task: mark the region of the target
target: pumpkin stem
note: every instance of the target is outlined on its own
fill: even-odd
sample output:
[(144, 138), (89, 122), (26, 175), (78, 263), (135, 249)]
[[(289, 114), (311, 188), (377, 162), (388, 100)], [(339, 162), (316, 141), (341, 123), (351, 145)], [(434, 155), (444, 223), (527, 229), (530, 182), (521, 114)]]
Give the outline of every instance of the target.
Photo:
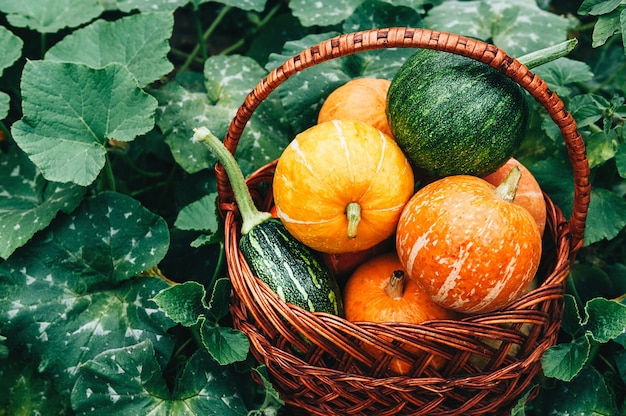
[(402, 298), (404, 291), (404, 280), (405, 276), (404, 271), (400, 270), (394, 270), (391, 275), (389, 281), (385, 287), (385, 291), (387, 295), (391, 298), (395, 300)]
[(271, 213), (259, 211), (255, 206), (241, 170), (234, 157), (228, 149), (224, 145), (210, 130), (205, 127), (194, 129), (193, 141), (200, 142), (206, 145), (223, 166), (230, 182), (233, 192), (236, 201), (243, 221), (241, 229), (242, 234), (246, 234), (255, 226), (272, 217)]
[(513, 202), (516, 194), (521, 177), (521, 171), (518, 166), (514, 166), (509, 173), (500, 184), (494, 190), (495, 193), (503, 199), (508, 202)]
[(350, 202), (346, 207), (346, 214), (348, 222), (347, 235), (348, 239), (356, 238), (357, 234), (357, 228), (359, 223), (361, 219), (361, 209), (360, 205), (356, 202)]

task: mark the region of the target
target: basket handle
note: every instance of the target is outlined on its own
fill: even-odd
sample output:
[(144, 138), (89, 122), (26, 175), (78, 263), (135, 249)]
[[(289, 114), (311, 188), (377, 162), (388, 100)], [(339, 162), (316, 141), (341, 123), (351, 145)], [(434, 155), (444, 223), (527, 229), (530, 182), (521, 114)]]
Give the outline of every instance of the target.
[[(585, 151), (585, 146), (574, 119), (566, 109), (562, 100), (550, 90), (547, 83), (514, 58), (495, 46), (478, 40), (451, 33), (415, 28), (396, 27), (368, 30), (340, 35), (310, 47), (286, 61), (263, 78), (247, 96), (230, 124), (224, 140), (225, 146), (234, 154), (243, 131), (255, 110), (270, 93), (291, 76), (307, 68), (326, 61), (364, 51), (389, 48), (417, 48), (432, 49), (454, 53), (482, 62), (498, 70), (516, 82), (529, 92), (548, 112), (559, 128), (564, 139), (573, 170), (574, 182), (574, 202), (572, 214), (569, 224), (571, 236), (571, 251), (576, 252), (582, 245), (590, 197), (589, 166)], [(218, 164), (216, 170), (218, 195), (221, 203), (229, 209), (234, 209), (232, 190), (222, 166)]]

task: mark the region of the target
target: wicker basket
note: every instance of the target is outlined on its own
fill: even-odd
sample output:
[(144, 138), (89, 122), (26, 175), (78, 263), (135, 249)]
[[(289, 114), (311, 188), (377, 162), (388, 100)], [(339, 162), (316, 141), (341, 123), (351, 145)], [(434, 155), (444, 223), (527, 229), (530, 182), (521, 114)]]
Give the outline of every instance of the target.
[[(471, 415), (503, 413), (510, 409), (529, 386), (540, 369), (540, 357), (545, 350), (555, 344), (561, 321), (565, 280), (576, 253), (581, 246), (589, 201), (589, 169), (583, 142), (574, 120), (545, 82), (517, 61), (492, 45), (457, 35), (428, 30), (407, 28), (387, 28), (341, 35), (309, 48), (288, 60), (258, 83), (239, 109), (224, 140), (226, 146), (234, 153), (243, 130), (255, 109), (281, 83), (299, 71), (331, 59), (367, 50), (402, 47), (436, 49), (466, 56), (494, 67), (521, 85), (545, 108), (560, 129), (568, 149), (574, 175), (575, 191), (573, 214), (568, 222), (547, 195), (547, 223), (539, 286), (501, 310), (456, 321), (433, 321), (418, 325), (369, 323), (355, 324), (330, 314), (312, 313), (282, 301), (265, 285), (253, 275), (238, 248), (238, 228), (240, 221), (227, 178), (221, 166), (216, 167), (220, 208), (225, 220), (225, 239), (228, 268), (233, 287), (231, 311), (235, 325), (249, 337), (253, 356), (266, 365), (275, 386), (288, 406), (299, 411), (317, 415)], [(275, 161), (251, 175), (247, 183), (260, 207), (267, 209), (272, 199), (267, 190), (275, 168)], [(413, 362), (412, 373), (407, 376), (395, 376), (387, 371), (388, 364), (395, 356)], [(428, 365), (434, 357), (443, 357), (447, 363), (439, 371)], [(417, 356), (409, 352), (416, 347), (426, 352)], [(378, 357), (368, 353), (372, 347), (382, 352)]]

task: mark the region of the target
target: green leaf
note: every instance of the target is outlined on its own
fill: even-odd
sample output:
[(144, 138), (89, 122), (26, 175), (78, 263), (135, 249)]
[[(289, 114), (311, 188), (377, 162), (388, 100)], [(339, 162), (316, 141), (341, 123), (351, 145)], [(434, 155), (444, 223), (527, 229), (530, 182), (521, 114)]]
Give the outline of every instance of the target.
[(95, 68), (102, 68), (111, 63), (118, 63), (123, 65), (137, 80), (140, 86), (144, 86), (158, 79), (172, 70), (173, 66), (167, 58), (169, 47), (168, 39), (172, 36), (172, 32), (174, 20), (172, 13), (143, 13), (125, 17), (116, 21), (110, 22), (103, 20), (98, 20), (86, 27), (73, 32), (51, 48), (45, 55), (46, 61), (69, 62), (86, 65)]
[(512, 56), (517, 57), (566, 40), (570, 23), (568, 19), (541, 9), (537, 6), (535, 1), (519, 0), (493, 0), (489, 1), (446, 1), (430, 10), (424, 20), (425, 27), (437, 30), (461, 34), (485, 40), (489, 40)]
[(626, 225), (626, 200), (610, 190), (599, 188), (592, 188), (588, 215), (586, 223), (585, 236), (585, 246), (588, 246), (603, 239), (612, 240)]
[(0, 92), (0, 120), (3, 120), (7, 115), (10, 109), (10, 96), (2, 92)]
[(178, 400), (173, 404), (171, 415), (175, 416), (189, 412), (194, 415), (207, 416), (245, 416), (247, 412), (244, 404), (233, 382), (234, 374), (230, 366), (220, 366), (203, 350), (198, 350), (189, 360), (182, 374), (175, 387), (173, 397)]
[(607, 40), (615, 34), (621, 32), (621, 15), (626, 8), (625, 6), (620, 6), (620, 7), (607, 14), (599, 16), (597, 21), (596, 21), (592, 35), (592, 47), (597, 48), (605, 44)]
[(284, 401), (280, 398), (280, 394), (278, 392), (274, 387), (270, 379), (267, 368), (264, 364), (259, 366), (251, 369), (259, 378), (262, 382), (265, 389), (266, 396), (280, 405), (284, 405)]
[(245, 360), (247, 356), (249, 348), (249, 341), (244, 333), (236, 329), (218, 326), (205, 320), (201, 326), (201, 335), (202, 341), (207, 350), (216, 361), (221, 365), (225, 365)]
[(622, 142), (618, 147), (615, 157), (616, 167), (617, 171), (622, 178), (626, 178), (626, 142)]
[(26, 360), (18, 359), (20, 357), (10, 357), (12, 358), (0, 364), (0, 389), (4, 392), (0, 397), (0, 414), (8, 416), (53, 415), (63, 415), (65, 411), (64, 399), (55, 389), (54, 382), (37, 371), (37, 363)]
[(576, 301), (572, 295), (566, 294), (564, 298), (564, 314), (563, 319), (561, 325), (561, 330), (568, 334), (574, 339), (580, 332), (582, 328), (582, 320), (577, 306)]
[(549, 87), (559, 95), (565, 97), (569, 95), (571, 90), (567, 85), (580, 82), (587, 82), (593, 78), (593, 73), (590, 68), (586, 63), (567, 58), (561, 58), (556, 60), (539, 66), (532, 70), (548, 83)]
[(33, 1), (11, 0), (3, 0), (0, 4), (0, 11), (7, 13), (7, 18), (10, 24), (17, 27), (26, 27), (41, 33), (54, 33), (66, 27), (74, 28), (88, 22), (101, 14), (104, 10), (99, 0), (41, 0)]
[(55, 378), (58, 391), (65, 396), (69, 393), (78, 375), (78, 367), (104, 350), (136, 344), (148, 338), (155, 343), (162, 359), (168, 358), (174, 347), (173, 339), (165, 332), (174, 323), (158, 310), (155, 304), (149, 300), (167, 284), (161, 280), (149, 277), (131, 279), (116, 287), (104, 290), (86, 290), (79, 274), (61, 273), (57, 270), (41, 269), (46, 266), (39, 261), (36, 268), (32, 259), (19, 257), (14, 261), (13, 256), (0, 273), (7, 282), (0, 287), (3, 297), (0, 308), (3, 323), (2, 331), (8, 335), (16, 346), (26, 351), (31, 359), (39, 363), (39, 370)]
[(614, 415), (618, 414), (614, 398), (603, 377), (596, 369), (590, 366), (585, 366), (576, 377), (569, 382), (557, 382), (555, 387), (541, 392), (541, 396), (537, 402), (534, 414), (562, 416), (575, 415), (585, 416)]
[(124, 12), (130, 12), (134, 10), (138, 10), (142, 12), (173, 11), (188, 4), (191, 0), (112, 0), (115, 4), (116, 8)]
[[(223, 137), (226, 133), (229, 125), (247, 95), (267, 73), (251, 58), (236, 56), (213, 56), (206, 61), (204, 70), (206, 94), (191, 92), (178, 85), (169, 85), (163, 89), (153, 92), (158, 99), (160, 105), (157, 122), (163, 133), (175, 159), (187, 172), (192, 173), (215, 166), (215, 159), (202, 143), (192, 143), (193, 129), (204, 125), (218, 137)], [(288, 129), (284, 127), (283, 111), (278, 97), (267, 97), (255, 112), (245, 129), (238, 145), (236, 156), (244, 173), (249, 173), (279, 157), (289, 140)]]
[(609, 13), (619, 6), (622, 0), (584, 0), (577, 11), (581, 15), (600, 15)]
[(208, 307), (205, 302), (206, 292), (203, 285), (193, 281), (189, 281), (181, 284), (177, 284), (167, 288), (156, 295), (153, 300), (172, 320), (186, 327), (190, 327), (196, 324), (200, 319), (204, 317)]
[(12, 131), (15, 140), (42, 172), (47, 180), (59, 182), (73, 182), (86, 187), (94, 181), (105, 164), (106, 149), (105, 144), (108, 139), (128, 141), (151, 130), (154, 124), (153, 114), (156, 108), (156, 100), (141, 90), (133, 77), (123, 65), (112, 64), (100, 69), (93, 69), (81, 64), (62, 63), (42, 61), (28, 61), (25, 66), (22, 78), (23, 107), (24, 117), (13, 125)]
[[(243, 10), (250, 10), (260, 12), (264, 10), (266, 4), (266, 0), (220, 0), (220, 4), (236, 7)], [(197, 4), (202, 4), (207, 3), (214, 0), (192, 0)]]
[(587, 302), (585, 309), (587, 316), (585, 326), (595, 340), (601, 343), (605, 343), (625, 333), (626, 333), (626, 306), (616, 301), (602, 298), (596, 298)]
[[(8, 347), (5, 345), (6, 337), (0, 335), (0, 361), (4, 360), (8, 357), (9, 353)], [(1, 371), (0, 373), (1, 375)]]
[(364, 0), (325, 0), (313, 2), (304, 0), (293, 0), (289, 2), (289, 6), (294, 16), (298, 17), (303, 26), (313, 26), (317, 25), (326, 26), (337, 24), (343, 21), (354, 12)]
[(182, 208), (179, 212), (174, 225), (177, 228), (183, 230), (190, 230), (203, 231), (212, 234), (218, 230), (221, 219), (217, 210), (217, 193), (214, 192), (201, 198)]
[(84, 194), (84, 188), (69, 184), (63, 184), (46, 181), (41, 174), (22, 152), (15, 148), (7, 154), (0, 154), (0, 215), (3, 219), (0, 223), (0, 240), (4, 242), (0, 247), (0, 257), (7, 258), (19, 247), (25, 244), (37, 232), (47, 227), (59, 211), (68, 213), (75, 209), (80, 202)]
[(594, 168), (603, 164), (607, 161), (613, 159), (617, 152), (619, 141), (618, 143), (617, 133), (615, 130), (611, 130), (608, 135), (603, 131), (593, 133), (593, 134), (586, 139), (586, 151), (590, 168)]
[(21, 57), (22, 52), (23, 42), (20, 38), (16, 36), (10, 31), (4, 27), (0, 26), (0, 48), (3, 52), (0, 56), (0, 77), (5, 69), (10, 66)]
[(224, 317), (228, 314), (230, 305), (230, 295), (232, 288), (231, 281), (227, 278), (218, 278), (216, 281), (212, 290), (208, 308), (210, 315), (215, 322)]
[(80, 368), (80, 375), (72, 392), (72, 406), (77, 415), (146, 415), (144, 414), (170, 416), (187, 415), (210, 416), (246, 416), (247, 410), (232, 381), (234, 375), (229, 367), (221, 367), (204, 352), (200, 350), (188, 359), (181, 374), (177, 377), (173, 392), (169, 391), (151, 342), (147, 340), (136, 345), (102, 352)]
[(585, 336), (568, 343), (563, 343), (553, 346), (546, 350), (542, 356), (541, 360), (544, 373), (547, 377), (555, 378), (564, 381), (571, 381), (582, 369), (588, 360), (591, 346), (589, 341)]
[(362, 3), (342, 24), (344, 33), (373, 29), (384, 27), (397, 27), (404, 26), (417, 28), (422, 26), (421, 16), (418, 11), (409, 7), (399, 5), (397, 1), (395, 4), (385, 3), (378, 1), (368, 1)]

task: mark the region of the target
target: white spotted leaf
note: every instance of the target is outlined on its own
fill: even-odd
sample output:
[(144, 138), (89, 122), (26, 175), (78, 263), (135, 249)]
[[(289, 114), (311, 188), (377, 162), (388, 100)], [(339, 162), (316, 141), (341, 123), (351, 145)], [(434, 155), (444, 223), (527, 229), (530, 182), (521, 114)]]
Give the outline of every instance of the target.
[(152, 411), (148, 414), (168, 416), (187, 415), (218, 416), (242, 416), (247, 414), (247, 410), (232, 381), (234, 375), (229, 367), (220, 366), (203, 351), (198, 351), (190, 357), (171, 392), (167, 388), (162, 371), (151, 342), (145, 341), (133, 346), (105, 351), (83, 365), (80, 370), (80, 375), (72, 392), (72, 406), (77, 415), (92, 415), (94, 409), (98, 409), (98, 414), (143, 415), (148, 408)]
[(59, 211), (70, 213), (80, 202), (84, 193), (84, 188), (71, 184), (65, 184), (46, 181), (30, 160), (16, 148), (8, 153), (0, 155), (0, 215), (3, 219), (0, 225), (0, 241), (4, 242), (0, 247), (0, 258), (6, 259), (19, 247), (27, 243), (34, 234), (48, 226)]
[(14, 0), (2, 0), (0, 3), (0, 11), (7, 13), (7, 19), (11, 25), (18, 27), (26, 27), (41, 33), (54, 33), (64, 28), (68, 27), (73, 28), (88, 22), (101, 14), (104, 10), (101, 4), (100, 0), (38, 0), (34, 1)]

